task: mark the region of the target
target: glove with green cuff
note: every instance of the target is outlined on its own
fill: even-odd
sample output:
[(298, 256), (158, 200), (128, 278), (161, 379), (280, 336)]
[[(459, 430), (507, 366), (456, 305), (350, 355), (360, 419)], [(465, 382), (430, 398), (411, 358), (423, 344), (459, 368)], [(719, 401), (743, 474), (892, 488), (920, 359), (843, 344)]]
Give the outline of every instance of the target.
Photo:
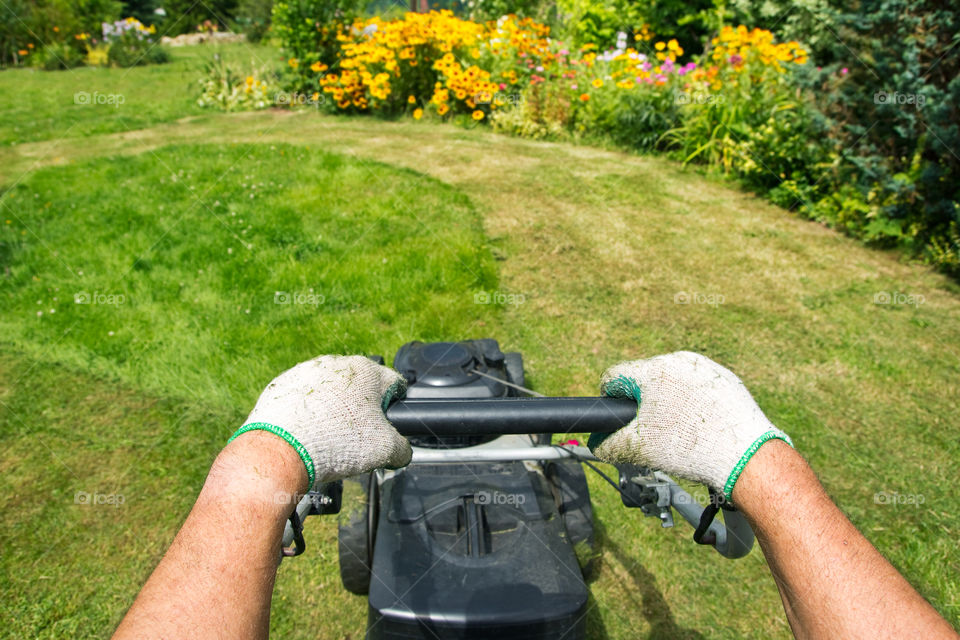
[(382, 467), (398, 468), (410, 463), (412, 452), (409, 442), (395, 430), (383, 413), (392, 400), (405, 394), (406, 382), (399, 373), (361, 356), (322, 356), (299, 364), (281, 374), (270, 383), (259, 398), (245, 425), (238, 430), (230, 440), (250, 430), (266, 430), (286, 440), (299, 454), (306, 468), (311, 489), (317, 483), (335, 480)]
[(608, 396), (634, 398), (638, 403), (638, 415), (632, 422), (613, 434), (592, 434), (588, 445), (597, 457), (607, 462), (636, 464), (650, 467), (713, 487), (730, 501), (734, 486), (746, 464), (763, 443), (775, 437), (793, 446), (791, 439), (768, 420), (738, 377), (727, 369), (706, 357), (692, 352), (676, 352), (647, 359), (617, 364), (602, 374), (601, 391)]

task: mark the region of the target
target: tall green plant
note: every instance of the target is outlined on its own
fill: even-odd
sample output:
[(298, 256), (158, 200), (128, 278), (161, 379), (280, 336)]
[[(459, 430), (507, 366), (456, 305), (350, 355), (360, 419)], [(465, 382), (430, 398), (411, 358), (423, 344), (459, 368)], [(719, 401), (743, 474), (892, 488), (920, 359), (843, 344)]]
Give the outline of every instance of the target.
[(288, 83), (293, 90), (316, 91), (317, 74), (310, 71), (310, 65), (320, 62), (334, 69), (339, 58), (339, 47), (337, 36), (342, 29), (349, 28), (362, 11), (363, 5), (362, 0), (283, 0), (274, 4), (272, 14), (273, 31), (280, 40), (285, 53), (290, 58), (289, 71), (292, 77)]

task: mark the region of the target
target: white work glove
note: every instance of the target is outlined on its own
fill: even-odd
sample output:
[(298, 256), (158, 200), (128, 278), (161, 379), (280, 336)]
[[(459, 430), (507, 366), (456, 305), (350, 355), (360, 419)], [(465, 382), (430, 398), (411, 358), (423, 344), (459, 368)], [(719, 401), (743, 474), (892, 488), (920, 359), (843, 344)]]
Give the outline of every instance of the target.
[(321, 356), (299, 364), (276, 377), (262, 393), (247, 421), (230, 440), (250, 430), (266, 430), (286, 440), (299, 454), (306, 468), (311, 489), (317, 483), (340, 479), (382, 467), (398, 468), (408, 464), (413, 456), (410, 444), (386, 419), (384, 412), (392, 400), (405, 394), (406, 382), (399, 373), (361, 356)]
[(613, 434), (592, 434), (588, 445), (597, 457), (607, 462), (636, 464), (649, 467), (708, 485), (730, 500), (734, 486), (747, 462), (762, 444), (773, 437), (792, 445), (791, 439), (768, 420), (738, 377), (729, 370), (700, 354), (682, 351), (646, 359), (617, 364), (602, 374), (601, 391), (608, 396), (634, 398), (638, 403), (638, 415), (633, 421)]

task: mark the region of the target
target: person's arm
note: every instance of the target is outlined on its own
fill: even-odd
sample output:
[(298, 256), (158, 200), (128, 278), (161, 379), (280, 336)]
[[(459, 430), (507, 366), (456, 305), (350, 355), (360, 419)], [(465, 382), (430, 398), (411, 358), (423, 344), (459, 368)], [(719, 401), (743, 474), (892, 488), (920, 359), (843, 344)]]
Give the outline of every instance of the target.
[(851, 523), (829, 498), (814, 473), (799, 453), (783, 442), (773, 440), (763, 445), (746, 466), (733, 491), (734, 502), (745, 515), (753, 528), (779, 589), (788, 620), (796, 638), (836, 638), (877, 640), (883, 638), (957, 638), (953, 629), (912, 587)]
[(410, 463), (412, 452), (409, 442), (390, 425), (382, 411), (394, 397), (403, 397), (406, 381), (396, 372), (362, 357), (323, 356), (300, 364), (280, 375), (267, 386), (247, 420), (215, 460), (200, 495), (179, 533), (115, 632), (115, 638), (266, 638), (269, 630), (270, 601), (279, 562), (285, 521), (296, 506), (298, 496), (320, 483), (340, 479), (382, 467), (398, 468)]
[(588, 445), (599, 458), (608, 462), (640, 464), (707, 485), (742, 510), (753, 527), (777, 583), (791, 628), (798, 638), (835, 638), (876, 640), (880, 638), (957, 638), (950, 626), (870, 544), (830, 500), (788, 436), (769, 421), (735, 374), (699, 353), (679, 352), (615, 365), (603, 373), (602, 388), (607, 395), (634, 398), (638, 403), (638, 417), (614, 434), (593, 434)]
[(276, 436), (262, 431), (251, 431), (231, 442), (217, 457), (191, 513), (115, 633), (115, 638), (267, 638), (270, 606), (285, 521), (295, 505), (293, 496), (307, 491), (307, 475), (303, 464), (293, 448)]

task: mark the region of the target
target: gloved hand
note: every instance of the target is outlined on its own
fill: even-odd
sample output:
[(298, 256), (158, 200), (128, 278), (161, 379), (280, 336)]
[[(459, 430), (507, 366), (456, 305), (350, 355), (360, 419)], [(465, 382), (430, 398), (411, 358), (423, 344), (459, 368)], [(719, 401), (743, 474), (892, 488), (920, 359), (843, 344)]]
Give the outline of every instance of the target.
[(299, 454), (306, 468), (311, 489), (317, 483), (339, 479), (381, 467), (399, 468), (409, 463), (413, 454), (410, 444), (386, 419), (384, 412), (392, 400), (405, 394), (406, 382), (399, 373), (361, 356), (321, 356), (297, 365), (281, 374), (267, 386), (247, 420), (230, 440), (250, 430), (266, 430), (286, 440)]
[(633, 421), (613, 434), (592, 434), (588, 445), (597, 457), (607, 462), (637, 464), (650, 467), (710, 486), (730, 500), (734, 486), (744, 467), (759, 447), (769, 439), (778, 438), (793, 446), (791, 439), (768, 420), (738, 377), (729, 370), (700, 354), (682, 351), (646, 359), (617, 364), (602, 374), (601, 389), (604, 394), (615, 397), (632, 397), (638, 401), (638, 415)]

